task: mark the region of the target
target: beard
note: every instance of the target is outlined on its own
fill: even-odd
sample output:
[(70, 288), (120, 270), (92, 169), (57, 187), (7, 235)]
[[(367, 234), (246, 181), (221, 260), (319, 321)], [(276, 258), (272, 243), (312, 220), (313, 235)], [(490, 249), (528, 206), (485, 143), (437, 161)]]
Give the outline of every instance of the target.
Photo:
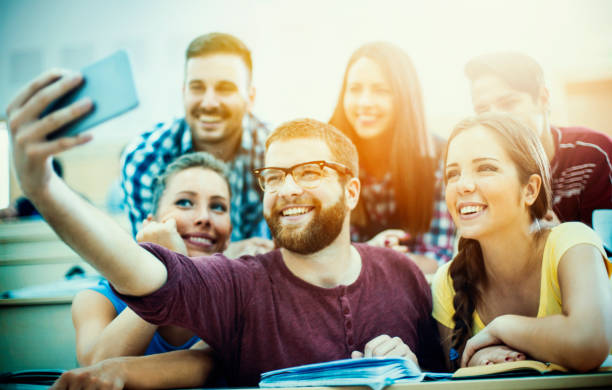
[(280, 211), (276, 208), (268, 215), (264, 213), (264, 217), (271, 231), (273, 238), (278, 246), (299, 254), (306, 255), (314, 253), (328, 246), (337, 238), (341, 231), (346, 214), (344, 198), (344, 193), (341, 198), (331, 206), (327, 208), (322, 208), (320, 201), (314, 198), (314, 215), (311, 221), (305, 226), (296, 228), (284, 226), (280, 220)]

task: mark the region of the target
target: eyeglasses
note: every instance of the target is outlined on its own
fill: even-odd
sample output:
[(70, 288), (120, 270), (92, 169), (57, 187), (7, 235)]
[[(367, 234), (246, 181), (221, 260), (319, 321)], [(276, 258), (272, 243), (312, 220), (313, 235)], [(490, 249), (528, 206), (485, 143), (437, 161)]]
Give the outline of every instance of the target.
[(252, 170), (253, 174), (257, 177), (259, 185), (264, 192), (272, 193), (277, 192), (284, 182), (287, 174), (291, 174), (295, 182), (304, 189), (311, 189), (315, 188), (319, 185), (321, 180), (325, 175), (324, 167), (328, 167), (335, 170), (340, 174), (352, 176), (352, 171), (347, 167), (338, 163), (320, 160), (301, 163), (288, 168), (274, 167), (266, 167)]

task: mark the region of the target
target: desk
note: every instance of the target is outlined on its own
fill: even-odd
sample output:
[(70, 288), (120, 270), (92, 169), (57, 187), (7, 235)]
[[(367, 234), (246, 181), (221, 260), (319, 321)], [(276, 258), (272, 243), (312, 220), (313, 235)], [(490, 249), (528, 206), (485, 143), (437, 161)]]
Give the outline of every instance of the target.
[(480, 379), (458, 380), (431, 382), (425, 382), (410, 384), (404, 384), (387, 387), (386, 390), (410, 390), (414, 389), (429, 390), (447, 390), (451, 389), (464, 390), (474, 390), (519, 389), (590, 389), (603, 388), (608, 389), (612, 388), (612, 372), (605, 373), (566, 375), (554, 375), (523, 377), (496, 379)]
[(66, 272), (77, 264), (84, 269), (87, 274), (95, 275), (99, 273), (86, 263), (54, 233), (44, 220), (30, 220), (26, 221), (0, 222), (0, 291), (10, 290), (62, 280)]
[[(383, 390), (412, 390), (416, 389), (425, 390), (448, 390), (452, 389), (463, 390), (484, 390), (513, 389), (608, 389), (612, 388), (612, 371), (607, 373), (566, 375), (558, 375), (526, 377), (499, 379), (461, 380), (449, 381), (427, 382), (396, 385), (387, 387)], [(369, 387), (361, 386), (357, 387), (313, 387), (277, 388), (277, 390), (369, 390)], [(38, 390), (47, 389), (47, 386), (37, 385), (9, 385), (3, 384), (3, 389), (10, 390)], [(253, 390), (253, 388), (243, 388), (246, 389)]]
[(75, 351), (75, 336), (70, 313), (72, 297), (52, 297), (48, 298), (20, 299), (0, 300), (0, 372), (29, 369), (52, 368), (71, 369), (77, 366)]

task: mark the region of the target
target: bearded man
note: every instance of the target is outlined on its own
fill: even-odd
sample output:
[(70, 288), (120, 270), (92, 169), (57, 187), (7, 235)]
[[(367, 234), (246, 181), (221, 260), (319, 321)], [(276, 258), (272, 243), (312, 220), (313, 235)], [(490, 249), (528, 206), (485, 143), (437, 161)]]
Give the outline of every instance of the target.
[[(330, 125), (310, 119), (287, 122), (275, 130), (266, 142), (265, 167), (253, 171), (264, 192), (263, 203), (264, 214), (279, 248), (268, 253), (231, 260), (221, 254), (193, 259), (150, 243), (139, 245), (107, 216), (77, 195), (51, 170), (51, 155), (89, 141), (90, 137), (84, 135), (47, 142), (46, 135), (91, 109), (91, 102), (85, 100), (42, 118), (38, 118), (48, 102), (76, 85), (78, 77), (65, 77), (49, 85), (49, 74), (28, 85), (13, 101), (8, 109), (15, 167), (23, 190), (60, 237), (107, 278), (122, 299), (145, 320), (160, 325), (170, 324), (190, 329), (209, 344), (216, 354), (220, 370), (230, 386), (256, 386), (262, 372), (298, 365), (360, 356), (405, 356), (430, 369), (441, 362), (440, 348), (430, 314), (432, 309), (430, 289), (418, 267), (403, 255), (394, 250), (350, 243), (349, 217), (359, 198), (358, 159), (356, 149), (349, 139)], [(152, 360), (123, 359), (114, 365), (99, 364), (97, 374), (112, 376), (112, 387), (197, 386), (209, 361), (203, 360), (203, 370), (198, 370), (192, 355), (188, 363), (176, 360), (173, 365), (161, 364), (159, 355)], [(94, 369), (86, 368), (77, 373), (65, 373), (53, 388), (73, 388), (72, 381), (78, 381)], [(182, 373), (180, 383), (169, 383), (164, 376), (170, 367)], [(147, 364), (127, 367), (120, 366), (134, 361)]]

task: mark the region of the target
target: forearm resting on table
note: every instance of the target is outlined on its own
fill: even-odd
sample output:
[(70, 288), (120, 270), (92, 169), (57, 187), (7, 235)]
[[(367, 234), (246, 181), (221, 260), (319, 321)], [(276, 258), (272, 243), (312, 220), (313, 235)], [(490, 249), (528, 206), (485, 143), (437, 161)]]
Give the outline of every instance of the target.
[(126, 387), (131, 388), (181, 388), (196, 387), (204, 385), (213, 367), (214, 363), (210, 350), (190, 349), (140, 357), (124, 357), (124, 366), (126, 370)]
[(192, 349), (138, 357), (119, 357), (105, 360), (91, 366), (79, 368), (64, 372), (51, 388), (53, 390), (59, 390), (83, 388), (107, 388), (120, 389), (124, 388), (137, 389), (158, 389), (196, 387), (204, 385), (213, 367), (213, 360), (208, 351)]
[(598, 368), (609, 354), (610, 342), (603, 326), (589, 326), (589, 322), (602, 323), (602, 319), (584, 319), (579, 322), (565, 315), (556, 315), (539, 318), (528, 317), (513, 315), (505, 315), (496, 319), (498, 328), (497, 335), (504, 343), (510, 347), (523, 352), (537, 360), (554, 362), (567, 368), (579, 371), (587, 371)]
[(149, 294), (157, 290), (165, 283), (167, 275), (165, 266), (154, 256), (134, 242), (131, 236), (113, 221), (110, 217), (87, 202), (74, 192), (57, 176), (53, 176), (48, 185), (40, 191), (28, 195), (47, 222), (65, 242), (110, 281), (117, 290), (125, 295), (141, 296)]

